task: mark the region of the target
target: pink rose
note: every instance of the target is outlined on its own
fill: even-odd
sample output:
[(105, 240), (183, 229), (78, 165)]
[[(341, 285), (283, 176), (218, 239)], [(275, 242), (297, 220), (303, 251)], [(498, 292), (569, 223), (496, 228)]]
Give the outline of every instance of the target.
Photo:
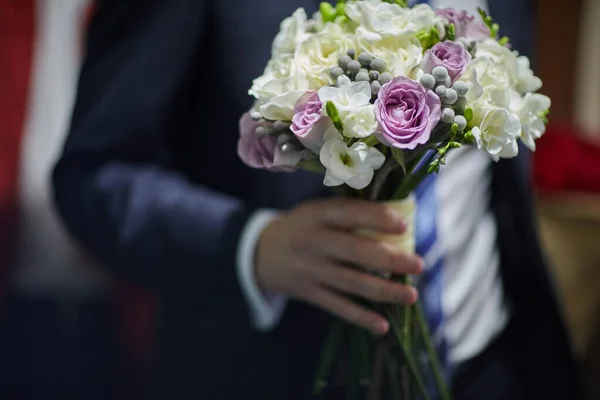
[(456, 34), (456, 38), (465, 38), (472, 41), (480, 41), (490, 37), (490, 30), (480, 19), (476, 20), (475, 17), (462, 10), (457, 10), (450, 8), (444, 8), (442, 9), (437, 9), (436, 14), (445, 19), (450, 23), (454, 24)]
[(257, 127), (262, 125), (252, 119), (249, 113), (245, 113), (240, 120), (239, 126), (240, 130), (240, 137), (238, 143), (238, 155), (245, 164), (253, 168), (274, 170), (275, 171), (293, 171), (302, 157), (301, 152), (297, 149), (291, 149), (285, 152), (283, 152), (277, 142), (277, 135), (272, 134), (260, 136), (255, 133)]
[(446, 41), (435, 44), (431, 49), (427, 50), (421, 64), (421, 68), (427, 73), (431, 73), (434, 68), (438, 66), (444, 66), (447, 70), (452, 82), (453, 83), (465, 73), (471, 61), (471, 55), (465, 48), (463, 45), (450, 41)]
[(316, 91), (309, 91), (297, 101), (294, 112), (290, 129), (303, 145), (315, 153), (319, 153), (320, 148), (323, 144), (323, 136), (325, 131), (332, 126), (332, 122), (330, 118), (322, 114), (322, 104)]
[(439, 121), (441, 116), (441, 103), (439, 97), (433, 92), (424, 88), (420, 83), (404, 77), (397, 77), (382, 87), (374, 104), (375, 114), (380, 126), (376, 134), (379, 140), (386, 145), (402, 149), (414, 149), (418, 145), (427, 143), (433, 129)]

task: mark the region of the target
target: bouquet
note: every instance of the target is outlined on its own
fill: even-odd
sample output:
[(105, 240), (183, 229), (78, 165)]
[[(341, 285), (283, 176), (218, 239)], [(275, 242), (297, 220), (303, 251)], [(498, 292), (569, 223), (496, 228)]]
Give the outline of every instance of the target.
[[(411, 219), (415, 208), (413, 192), (428, 175), (439, 172), (451, 150), (466, 145), (473, 145), (496, 160), (518, 156), (519, 141), (532, 150), (545, 129), (551, 99), (535, 92), (543, 85), (530, 68), (529, 60), (512, 49), (508, 38), (499, 36), (499, 26), (482, 9), (478, 18), (454, 9), (433, 10), (429, 5), (408, 6), (404, 0), (340, 1), (336, 4), (322, 3), (318, 12), (310, 18), (302, 8), (283, 21), (272, 47), (272, 55), (262, 75), (255, 80), (249, 92), (255, 99), (252, 109), (241, 118), (238, 154), (249, 167), (291, 172), (299, 168), (324, 174), (323, 185), (340, 190), (340, 194), (376, 201), (392, 201)], [(315, 391), (330, 385), (343, 340), (350, 340), (345, 366), (350, 397), (366, 386), (370, 399), (451, 398), (421, 306), (417, 304), (410, 306), (370, 304), (390, 320), (390, 337), (375, 338), (340, 321), (334, 322), (316, 376)], [(396, 243), (406, 251), (415, 252), (413, 230), (409, 229), (403, 237), (383, 237), (371, 232), (357, 232)], [(387, 278), (410, 284), (410, 276), (394, 276)]]

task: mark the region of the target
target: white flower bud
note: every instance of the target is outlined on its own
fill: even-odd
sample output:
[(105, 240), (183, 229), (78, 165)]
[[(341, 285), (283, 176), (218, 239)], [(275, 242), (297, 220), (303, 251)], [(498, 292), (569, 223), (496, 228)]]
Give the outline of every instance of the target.
[(433, 75), (429, 74), (423, 74), (420, 79), (420, 83), (427, 89), (432, 90), (435, 86), (435, 79)]
[(467, 122), (465, 117), (461, 115), (457, 115), (454, 119), (454, 124), (455, 122), (458, 126), (458, 130), (460, 131), (464, 131), (467, 126)]
[(451, 108), (445, 108), (442, 113), (441, 120), (442, 122), (447, 123), (451, 123), (454, 121), (455, 117), (455, 113), (453, 109)]
[[(440, 82), (442, 83), (446, 82), (446, 78), (448, 78), (448, 73), (447, 69), (443, 66), (437, 66), (432, 70), (432, 74), (436, 82)], [(448, 86), (450, 85), (445, 85)]]

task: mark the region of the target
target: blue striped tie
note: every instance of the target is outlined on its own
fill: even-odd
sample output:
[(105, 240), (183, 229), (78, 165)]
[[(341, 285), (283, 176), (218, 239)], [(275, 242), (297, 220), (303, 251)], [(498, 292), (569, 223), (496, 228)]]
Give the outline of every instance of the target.
[[(425, 269), (418, 281), (418, 287), (426, 318), (434, 343), (437, 349), (440, 363), (447, 378), (449, 374), (448, 351), (444, 331), (444, 318), (442, 304), (443, 278), (443, 268), (444, 256), (437, 237), (437, 201), (435, 189), (436, 174), (429, 174), (417, 189), (415, 194), (417, 203), (416, 222), (415, 228), (417, 253), (423, 257), (425, 262)], [(430, 386), (434, 386), (433, 380)]]

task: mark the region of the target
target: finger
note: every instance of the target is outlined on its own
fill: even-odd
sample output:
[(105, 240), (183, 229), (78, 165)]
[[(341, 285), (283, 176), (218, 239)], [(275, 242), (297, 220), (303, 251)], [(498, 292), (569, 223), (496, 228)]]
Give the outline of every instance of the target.
[(369, 270), (386, 273), (407, 274), (418, 274), (422, 272), (423, 268), (423, 260), (419, 256), (400, 251), (394, 243), (375, 240), (370, 238), (345, 232), (328, 230), (324, 230), (314, 237), (319, 240), (319, 245), (318, 249), (326, 256), (334, 259), (338, 261), (349, 263), (363, 267)]
[(385, 318), (378, 314), (363, 307), (357, 305), (346, 298), (336, 293), (330, 291), (324, 288), (318, 288), (313, 294), (309, 302), (352, 324), (365, 328), (378, 335), (383, 335), (387, 333), (389, 329), (389, 323)]
[(362, 229), (380, 233), (393, 234), (403, 234), (406, 230), (406, 222), (402, 216), (392, 209), (382, 204), (362, 200), (352, 199), (336, 199), (324, 201), (317, 207), (319, 221), (323, 224), (345, 230), (358, 230)]
[(380, 303), (405, 304), (405, 305), (412, 304), (417, 300), (418, 295), (416, 289), (406, 285), (388, 280), (384, 278), (355, 270), (351, 268), (333, 264), (322, 266), (315, 271), (315, 278), (322, 284), (342, 292), (358, 296), (364, 299)]

